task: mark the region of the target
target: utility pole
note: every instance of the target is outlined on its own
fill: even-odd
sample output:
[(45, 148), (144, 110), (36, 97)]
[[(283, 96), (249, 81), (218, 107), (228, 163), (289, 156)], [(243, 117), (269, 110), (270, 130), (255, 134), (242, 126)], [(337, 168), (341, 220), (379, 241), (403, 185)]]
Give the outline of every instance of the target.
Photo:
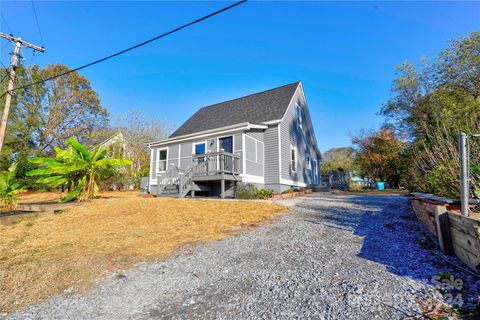
[(20, 50), (22, 45), (24, 46), (40, 52), (45, 52), (44, 48), (34, 45), (22, 40), (21, 38), (16, 38), (11, 35), (8, 35), (0, 32), (0, 37), (4, 38), (16, 44), (11, 56), (11, 66), (9, 74), (9, 80), (7, 89), (7, 93), (5, 99), (5, 106), (2, 114), (2, 118), (0, 128), (0, 154), (3, 147), (5, 136), (6, 129), (10, 107), (12, 95), (12, 91), (14, 88), (14, 82), (16, 70), (20, 57)]

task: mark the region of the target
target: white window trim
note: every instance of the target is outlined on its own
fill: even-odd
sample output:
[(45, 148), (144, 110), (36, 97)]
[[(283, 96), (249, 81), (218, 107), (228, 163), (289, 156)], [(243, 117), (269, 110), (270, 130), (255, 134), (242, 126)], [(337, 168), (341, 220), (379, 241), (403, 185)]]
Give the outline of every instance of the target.
[(193, 155), (197, 154), (195, 153), (195, 149), (197, 145), (204, 144), (205, 146), (205, 155), (208, 151), (208, 140), (204, 140), (206, 141), (194, 142), (192, 145), (192, 155)]
[[(291, 172), (297, 172), (298, 162), (298, 151), (296, 146), (291, 145), (290, 152), (290, 168)], [(292, 151), (296, 152), (295, 153), (295, 159), (292, 159)], [(292, 163), (295, 162), (295, 171), (293, 168)]]
[(306, 158), (306, 168), (308, 171), (312, 171), (312, 167), (310, 154), (307, 153)]
[(150, 177), (149, 192), (150, 190), (150, 186), (155, 182), (156, 184), (156, 176), (153, 175), (151, 171), (152, 171), (153, 164), (153, 160), (155, 155), (155, 150), (157, 149), (151, 149), (151, 153), (150, 170)]
[[(168, 160), (169, 152), (168, 147), (164, 148), (158, 148), (156, 154), (157, 152), (156, 158), (157, 156), (156, 170), (156, 174), (161, 173), (163, 173), (167, 171), (168, 169)], [(162, 170), (162, 171), (159, 170), (160, 156), (160, 151), (164, 151), (162, 150), (166, 150), (167, 154), (166, 155), (166, 159), (161, 161), (165, 161), (166, 165), (166, 167), (165, 165), (166, 170)]]

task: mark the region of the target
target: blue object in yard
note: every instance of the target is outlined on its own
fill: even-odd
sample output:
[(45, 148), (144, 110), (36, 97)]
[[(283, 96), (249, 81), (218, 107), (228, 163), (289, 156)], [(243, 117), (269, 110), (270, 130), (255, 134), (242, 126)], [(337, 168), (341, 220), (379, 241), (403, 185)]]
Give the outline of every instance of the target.
[(380, 190), (384, 190), (385, 188), (385, 183), (383, 182), (377, 182), (377, 189)]

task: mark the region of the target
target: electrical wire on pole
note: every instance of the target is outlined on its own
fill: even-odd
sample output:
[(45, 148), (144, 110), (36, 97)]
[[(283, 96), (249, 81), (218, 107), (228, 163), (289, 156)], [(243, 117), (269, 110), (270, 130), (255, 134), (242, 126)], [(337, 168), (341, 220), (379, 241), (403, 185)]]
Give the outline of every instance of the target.
[(61, 77), (66, 75), (86, 68), (110, 59), (125, 53), (143, 46), (147, 44), (177, 32), (183, 29), (208, 19), (219, 14), (229, 10), (235, 7), (248, 1), (249, 0), (242, 0), (231, 5), (218, 10), (200, 18), (180, 26), (176, 28), (145, 41), (110, 55), (91, 62), (76, 68), (67, 71), (35, 82), (29, 83), (23, 86), (14, 88), (3, 93), (0, 97), (1, 98), (7, 94), (7, 92), (12, 92), (17, 90), (26, 88), (32, 86)]
[(22, 46), (28, 47), (32, 49), (37, 51), (44, 52), (45, 50), (44, 48), (32, 44), (25, 41), (20, 38), (15, 38), (14, 36), (5, 34), (0, 32), (0, 37), (4, 38), (15, 44), (15, 47), (11, 57), (11, 66), (9, 74), (10, 76), (8, 83), (6, 94), (5, 102), (5, 106), (3, 110), (2, 115), (0, 126), (0, 155), (2, 150), (4, 142), (10, 107), (14, 85), (16, 71), (20, 58), (20, 50)]

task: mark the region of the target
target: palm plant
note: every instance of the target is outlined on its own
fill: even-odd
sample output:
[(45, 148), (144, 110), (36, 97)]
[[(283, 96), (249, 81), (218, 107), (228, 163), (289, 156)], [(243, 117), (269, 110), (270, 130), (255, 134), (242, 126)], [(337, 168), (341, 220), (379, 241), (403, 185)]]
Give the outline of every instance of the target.
[(131, 161), (123, 159), (107, 158), (107, 150), (101, 146), (96, 147), (90, 151), (73, 137), (66, 140), (66, 149), (55, 147), (56, 156), (53, 158), (44, 157), (30, 158), (28, 162), (38, 164), (39, 168), (26, 173), (27, 176), (40, 176), (36, 183), (41, 183), (53, 188), (57, 188), (61, 186), (66, 186), (68, 190), (67, 195), (64, 200), (66, 202), (74, 200), (83, 201), (94, 198), (98, 191), (97, 180), (117, 166), (126, 165), (130, 165)]
[(1, 208), (10, 211), (16, 208), (16, 199), (15, 194), (16, 194), (25, 190), (21, 184), (13, 182), (16, 176), (17, 164), (13, 163), (8, 170), (0, 173), (0, 197), (2, 201), (2, 205)]

